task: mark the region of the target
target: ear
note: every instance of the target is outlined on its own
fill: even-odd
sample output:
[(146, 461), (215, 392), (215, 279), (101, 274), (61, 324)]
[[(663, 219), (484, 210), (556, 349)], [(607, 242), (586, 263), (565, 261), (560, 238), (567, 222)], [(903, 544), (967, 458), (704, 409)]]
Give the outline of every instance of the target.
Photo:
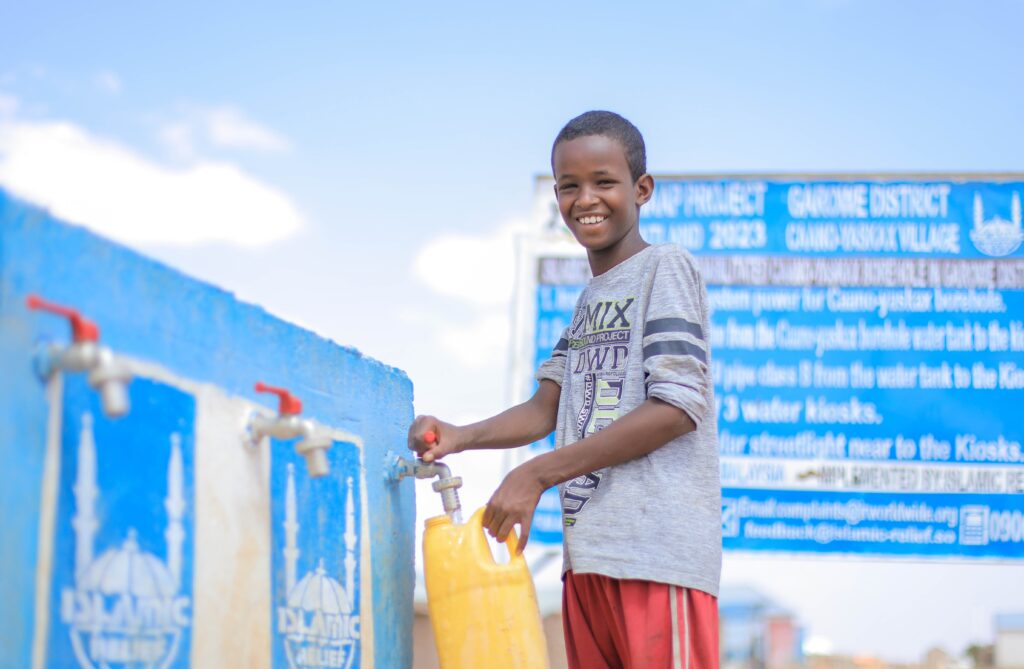
[(654, 187), (654, 178), (649, 174), (645, 173), (639, 178), (635, 184), (636, 200), (638, 206), (642, 205), (648, 202), (653, 195)]

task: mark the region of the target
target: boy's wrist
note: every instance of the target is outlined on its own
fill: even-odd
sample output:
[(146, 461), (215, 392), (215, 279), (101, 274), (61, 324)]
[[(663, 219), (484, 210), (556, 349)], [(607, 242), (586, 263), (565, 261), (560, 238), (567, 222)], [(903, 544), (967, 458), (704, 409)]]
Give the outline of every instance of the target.
[(470, 449), (473, 442), (473, 438), (471, 433), (470, 426), (453, 426), (453, 440), (451, 453), (460, 453)]
[(548, 466), (551, 453), (546, 453), (535, 457), (527, 461), (520, 466), (529, 477), (536, 482), (541, 491), (546, 490), (560, 482), (554, 479), (554, 474), (550, 471)]

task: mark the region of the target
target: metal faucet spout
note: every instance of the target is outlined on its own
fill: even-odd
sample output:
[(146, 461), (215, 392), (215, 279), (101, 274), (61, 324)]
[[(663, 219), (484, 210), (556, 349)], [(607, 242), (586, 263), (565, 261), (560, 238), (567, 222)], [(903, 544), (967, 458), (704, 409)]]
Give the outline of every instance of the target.
[(389, 466), (389, 479), (393, 481), (399, 481), (406, 477), (412, 476), (417, 479), (438, 478), (432, 484), (433, 490), (441, 495), (442, 503), (445, 513), (456, 523), (461, 523), (461, 506), (457, 490), (462, 486), (462, 477), (452, 476), (450, 469), (447, 465), (441, 462), (426, 462), (420, 459), (410, 460), (399, 456), (395, 456)]
[(251, 417), (248, 423), (249, 441), (251, 445), (255, 446), (268, 436), (283, 440), (300, 439), (295, 445), (296, 451), (304, 457), (310, 476), (314, 478), (324, 476), (329, 472), (329, 464), (325, 451), (333, 445), (333, 438), (330, 432), (312, 420), (304, 419), (299, 416), (302, 409), (301, 401), (286, 390), (257, 382), (255, 389), (259, 392), (271, 392), (279, 396), (279, 413), (272, 417), (256, 414)]
[(109, 348), (99, 344), (100, 332), (97, 325), (73, 309), (49, 302), (32, 294), (27, 299), (27, 308), (56, 314), (69, 320), (72, 331), (72, 341), (66, 345), (51, 344), (41, 348), (36, 355), (35, 368), (39, 378), (45, 382), (61, 371), (87, 373), (88, 384), (100, 393), (103, 412), (110, 418), (123, 417), (129, 410), (128, 386), (132, 377), (130, 372)]

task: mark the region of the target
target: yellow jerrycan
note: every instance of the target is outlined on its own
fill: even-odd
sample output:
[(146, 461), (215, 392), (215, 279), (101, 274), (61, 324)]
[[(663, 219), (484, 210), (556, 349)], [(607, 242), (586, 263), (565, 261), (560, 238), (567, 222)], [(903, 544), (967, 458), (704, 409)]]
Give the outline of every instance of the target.
[(426, 519), (423, 542), (426, 593), (441, 669), (548, 669), (547, 652), (534, 585), (524, 557), (515, 555), (518, 540), (514, 530), (508, 536), (506, 545), (512, 557), (507, 564), (496, 564), (482, 527), (483, 507), (464, 524), (454, 524), (448, 515)]

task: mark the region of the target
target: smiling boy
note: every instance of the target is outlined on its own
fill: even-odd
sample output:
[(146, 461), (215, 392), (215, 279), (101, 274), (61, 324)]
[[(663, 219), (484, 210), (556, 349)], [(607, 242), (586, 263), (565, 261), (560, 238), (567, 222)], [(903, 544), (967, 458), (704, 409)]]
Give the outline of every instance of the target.
[[(537, 440), (555, 430), (556, 450), (536, 457), (509, 472), (488, 503), (483, 524), (492, 535), (502, 539), (518, 524), (521, 529), (520, 548), (527, 543), (533, 514), (542, 492), (553, 484), (560, 487), (564, 525), (563, 620), (569, 665), (575, 669), (718, 667), (718, 593), (721, 559), (721, 514), (716, 421), (710, 369), (709, 315), (704, 284), (691, 255), (673, 245), (650, 246), (639, 234), (639, 209), (653, 194), (654, 180), (646, 171), (645, 147), (638, 129), (615, 113), (593, 110), (570, 121), (556, 137), (552, 150), (555, 191), (562, 218), (587, 255), (593, 277), (577, 301), (572, 321), (537, 373), (538, 388), (529, 400), (485, 421), (461, 427), (420, 415), (409, 429), (409, 445), (428, 461), (468, 449), (517, 447)], [(438, 435), (431, 445), (422, 438), (428, 430)]]

